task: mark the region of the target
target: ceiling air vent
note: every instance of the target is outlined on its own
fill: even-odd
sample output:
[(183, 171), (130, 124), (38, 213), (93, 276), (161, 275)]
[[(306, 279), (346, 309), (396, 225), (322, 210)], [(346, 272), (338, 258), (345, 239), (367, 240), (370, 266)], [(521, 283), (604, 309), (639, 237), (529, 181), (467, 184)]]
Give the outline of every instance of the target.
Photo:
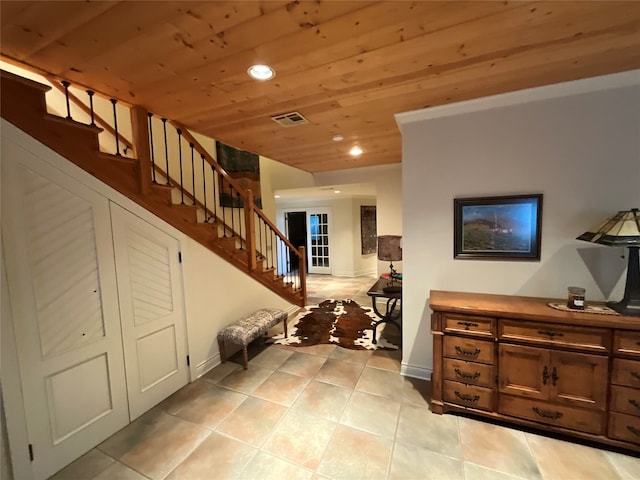
[(287, 113), (278, 115), (271, 117), (272, 120), (284, 127), (290, 127), (305, 124), (310, 122), (298, 112), (291, 112)]

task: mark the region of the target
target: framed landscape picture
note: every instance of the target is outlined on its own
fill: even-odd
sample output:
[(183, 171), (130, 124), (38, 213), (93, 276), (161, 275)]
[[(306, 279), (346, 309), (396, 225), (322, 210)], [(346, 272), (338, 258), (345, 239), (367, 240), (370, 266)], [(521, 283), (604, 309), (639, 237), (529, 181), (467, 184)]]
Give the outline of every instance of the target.
[(454, 258), (461, 259), (540, 260), (541, 240), (542, 194), (520, 195), (492, 197), (458, 198), (454, 199)]

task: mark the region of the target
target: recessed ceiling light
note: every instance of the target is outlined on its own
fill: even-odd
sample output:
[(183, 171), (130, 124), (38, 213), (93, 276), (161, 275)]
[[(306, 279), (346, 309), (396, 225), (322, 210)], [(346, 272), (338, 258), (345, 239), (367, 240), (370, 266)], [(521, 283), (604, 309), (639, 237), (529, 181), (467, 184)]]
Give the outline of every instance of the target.
[(280, 198), (281, 198), (281, 196), (276, 194), (275, 196), (274, 194), (274, 198), (277, 198), (275, 199)]
[(275, 76), (275, 72), (272, 68), (267, 65), (262, 65), (256, 64), (258, 65), (252, 65), (246, 72), (253, 78), (257, 80), (262, 80), (262, 81), (271, 79)]
[(332, 138), (333, 141), (335, 142), (339, 142), (343, 140), (345, 138), (341, 135), (334, 135)]
[(362, 154), (363, 152), (363, 151), (358, 145), (352, 147), (349, 153), (353, 156), (358, 156)]
[(334, 190), (334, 194), (338, 194), (341, 193), (341, 190)]

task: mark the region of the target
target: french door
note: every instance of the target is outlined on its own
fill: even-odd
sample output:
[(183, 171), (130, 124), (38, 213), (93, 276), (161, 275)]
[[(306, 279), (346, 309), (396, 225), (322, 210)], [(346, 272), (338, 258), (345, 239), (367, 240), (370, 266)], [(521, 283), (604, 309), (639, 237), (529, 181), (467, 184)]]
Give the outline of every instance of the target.
[(308, 273), (331, 274), (332, 269), (330, 252), (330, 213), (328, 209), (309, 209), (307, 218), (308, 222), (307, 229), (309, 252)]

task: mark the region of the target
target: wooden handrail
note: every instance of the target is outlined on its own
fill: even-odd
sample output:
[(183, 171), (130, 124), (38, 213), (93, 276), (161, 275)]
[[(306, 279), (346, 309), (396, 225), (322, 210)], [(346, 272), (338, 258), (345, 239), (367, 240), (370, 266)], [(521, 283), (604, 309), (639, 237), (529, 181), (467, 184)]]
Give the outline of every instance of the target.
[[(88, 106), (72, 93), (66, 91), (64, 87), (58, 80), (53, 77), (48, 75), (44, 75), (48, 82), (60, 92), (68, 96), (70, 100), (86, 114), (91, 115), (91, 110)], [(99, 127), (102, 128), (115, 137), (116, 133), (114, 128), (110, 126), (108, 122), (103, 119), (97, 114), (94, 111), (93, 116), (94, 120)], [(118, 132), (117, 136), (119, 141), (120, 141), (129, 149), (133, 150), (133, 144)]]
[(245, 205), (248, 203), (247, 198), (247, 194), (243, 187), (238, 184), (219, 164), (202, 146), (190, 133), (186, 127), (178, 122), (169, 120), (169, 123), (175, 128), (181, 130), (183, 138), (193, 145), (200, 154), (205, 156), (205, 160), (217, 170), (218, 174), (222, 176), (241, 196)]
[(243, 199), (245, 206), (251, 205), (251, 207), (280, 238), (284, 240), (289, 247), (294, 250), (296, 254), (300, 255), (298, 248), (292, 245), (286, 237), (266, 216), (261, 209), (255, 207), (254, 201), (249, 202), (248, 196), (246, 192), (219, 164), (202, 146), (190, 133), (185, 126), (175, 121), (169, 120), (169, 123), (177, 129), (179, 128), (182, 132), (183, 138), (194, 145), (194, 146), (199, 153), (204, 155), (207, 162), (213, 166), (223, 178), (231, 184), (236, 191), (238, 191)]

